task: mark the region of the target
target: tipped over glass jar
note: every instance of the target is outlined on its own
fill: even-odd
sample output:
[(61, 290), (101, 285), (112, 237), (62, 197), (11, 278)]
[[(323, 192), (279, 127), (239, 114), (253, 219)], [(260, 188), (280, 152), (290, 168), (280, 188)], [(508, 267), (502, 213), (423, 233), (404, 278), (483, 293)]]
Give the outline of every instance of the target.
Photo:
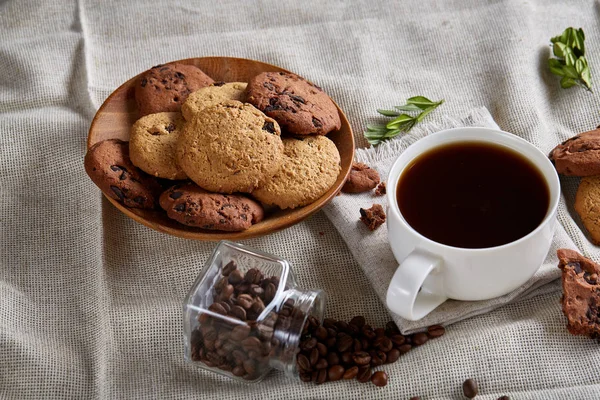
[(325, 307), (325, 296), (322, 290), (307, 290), (299, 288), (287, 260), (231, 242), (222, 241), (216, 247), (187, 296), (184, 305), (185, 359), (203, 368), (244, 382), (259, 382), (273, 368), (283, 371), (288, 377), (299, 378), (299, 373), (296, 360), (301, 338), (310, 325), (317, 325), (322, 321)]

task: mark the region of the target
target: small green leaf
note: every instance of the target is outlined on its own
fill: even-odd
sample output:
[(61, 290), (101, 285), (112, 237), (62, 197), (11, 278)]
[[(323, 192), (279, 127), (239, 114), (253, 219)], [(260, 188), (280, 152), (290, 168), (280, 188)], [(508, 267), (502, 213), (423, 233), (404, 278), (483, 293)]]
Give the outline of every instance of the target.
[(585, 65), (581, 58), (578, 58), (575, 63), (575, 68), (577, 73), (580, 74), (582, 74), (581, 73), (585, 67)]
[(564, 74), (562, 70), (563, 64), (559, 60), (554, 58), (550, 58), (548, 61), (550, 69), (551, 72), (556, 75), (560, 76), (564, 76)]
[(391, 130), (386, 133), (386, 134), (382, 137), (387, 139), (390, 138), (397, 136), (401, 131), (402, 130), (396, 129), (395, 130)]
[(586, 66), (582, 71), (581, 74), (581, 78), (585, 85), (590, 91), (591, 89), (591, 76), (590, 72), (589, 67)]
[(418, 111), (420, 112), (421, 110), (417, 105), (413, 104), (405, 104), (407, 105), (399, 106), (395, 106), (396, 109), (403, 111)]
[(399, 115), (400, 114), (396, 111), (390, 110), (377, 109), (377, 112), (385, 116), (391, 117), (395, 117)]
[(579, 79), (579, 74), (573, 66), (564, 66), (563, 68), (564, 76), (567, 77), (575, 79)]
[(384, 131), (384, 133), (387, 129), (385, 125), (374, 125), (368, 124), (367, 126), (367, 130), (375, 132), (382, 131)]
[(564, 43), (560, 42), (555, 42), (553, 46), (553, 52), (555, 56), (559, 58), (563, 58), (564, 56), (564, 50), (566, 47), (566, 45)]
[(434, 102), (422, 96), (417, 96), (407, 99), (407, 104), (411, 104), (415, 105), (421, 109), (425, 109), (434, 105), (438, 105), (439, 103)]
[(577, 85), (577, 83), (576, 79), (570, 78), (566, 76), (562, 78), (560, 82), (561, 87), (565, 89)]

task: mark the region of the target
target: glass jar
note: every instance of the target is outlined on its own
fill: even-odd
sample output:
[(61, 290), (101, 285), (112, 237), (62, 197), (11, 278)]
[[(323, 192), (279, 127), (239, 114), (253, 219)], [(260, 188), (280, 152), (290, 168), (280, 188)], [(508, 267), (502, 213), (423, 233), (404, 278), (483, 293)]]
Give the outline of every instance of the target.
[(299, 288), (288, 262), (281, 258), (229, 241), (220, 241), (194, 283), (185, 300), (184, 307), (184, 325), (185, 359), (202, 368), (245, 382), (257, 382), (263, 379), (272, 368), (283, 371), (289, 377), (298, 378), (296, 355), (299, 351), (299, 340), (310, 324), (322, 323), (325, 305), (325, 294), (320, 290), (307, 290)]

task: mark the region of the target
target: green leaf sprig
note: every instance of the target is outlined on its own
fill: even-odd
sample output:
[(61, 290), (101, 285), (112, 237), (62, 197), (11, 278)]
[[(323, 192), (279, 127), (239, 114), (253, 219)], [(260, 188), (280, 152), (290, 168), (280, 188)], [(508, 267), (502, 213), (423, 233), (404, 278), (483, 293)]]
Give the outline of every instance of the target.
[[(364, 136), (371, 145), (376, 145), (383, 141), (394, 137), (403, 132), (405, 133), (411, 130), (417, 123), (422, 121), (427, 115), (444, 102), (443, 99), (437, 102), (432, 101), (422, 96), (417, 96), (407, 99), (406, 104), (401, 106), (394, 106), (395, 110), (391, 110), (377, 109), (378, 113), (387, 117), (393, 117), (395, 118), (386, 124), (376, 125), (367, 125), (367, 129), (364, 133)], [(405, 113), (401, 113), (402, 111), (409, 112), (419, 112), (415, 115), (410, 115)]]
[(590, 70), (585, 57), (585, 48), (584, 44), (585, 36), (582, 28), (576, 29), (569, 27), (559, 36), (551, 38), (553, 53), (556, 58), (549, 58), (549, 68), (552, 73), (561, 77), (560, 84), (562, 88), (569, 88), (577, 85), (583, 87), (591, 92), (591, 77)]

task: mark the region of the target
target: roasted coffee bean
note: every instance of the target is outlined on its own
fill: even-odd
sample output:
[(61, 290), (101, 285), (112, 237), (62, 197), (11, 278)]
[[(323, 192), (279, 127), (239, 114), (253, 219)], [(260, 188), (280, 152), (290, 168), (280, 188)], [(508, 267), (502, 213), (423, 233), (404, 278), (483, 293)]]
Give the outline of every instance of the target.
[(390, 338), (384, 336), (382, 337), (378, 337), (373, 343), (375, 347), (384, 352), (387, 352), (391, 350), (393, 346), (393, 344)]
[(445, 333), (445, 329), (443, 326), (439, 325), (436, 325), (428, 327), (427, 331), (430, 338), (437, 338), (443, 336)]
[(311, 350), (315, 347), (317, 343), (317, 339), (315, 338), (310, 338), (300, 344), (301, 350), (305, 351), (310, 350)]
[(317, 377), (315, 381), (316, 384), (321, 384), (327, 381), (327, 369), (322, 369), (318, 371)]
[(371, 343), (368, 339), (364, 338), (362, 339), (361, 340), (361, 345), (362, 351), (366, 351), (370, 349), (371, 345)]
[(268, 283), (264, 289), (264, 300), (266, 304), (268, 304), (272, 301), (275, 296), (277, 288), (276, 287), (273, 283)]
[(468, 379), (463, 382), (463, 392), (465, 396), (466, 397), (470, 399), (474, 398), (478, 393), (478, 387), (476, 383), (473, 379)]
[(338, 321), (336, 324), (336, 325), (338, 332), (347, 332), (348, 330), (348, 324), (344, 321)]
[(404, 344), (400, 346), (399, 345), (398, 349), (401, 355), (408, 353), (412, 348), (413, 347), (409, 344)]
[(261, 271), (255, 268), (250, 268), (246, 273), (243, 280), (250, 284), (258, 284), (263, 279), (263, 275)]
[(321, 326), (320, 326), (316, 328), (314, 332), (314, 336), (319, 340), (321, 341), (325, 340), (328, 336), (328, 334), (327, 329)]
[(230, 261), (224, 266), (222, 270), (222, 274), (223, 276), (227, 276), (231, 274), (230, 273), (237, 269), (237, 267), (236, 263), (232, 260), (233, 261)]
[(340, 357), (342, 363), (346, 364), (350, 364), (354, 363), (354, 361), (352, 357), (353, 355), (353, 353), (349, 351), (345, 352), (343, 352)]
[(306, 356), (302, 354), (298, 354), (297, 359), (297, 364), (300, 370), (305, 371), (309, 371), (312, 369), (311, 364), (309, 360)]
[(316, 347), (311, 350), (309, 358), (310, 364), (312, 366), (316, 365), (320, 357), (320, 354), (317, 348)]
[(408, 400), (421, 400), (421, 397), (419, 396), (415, 396), (413, 397), (412, 397)]
[(348, 350), (353, 346), (354, 342), (352, 338), (352, 337), (345, 335), (340, 338), (338, 338), (337, 343), (337, 350), (341, 352), (344, 352)]
[(329, 365), (332, 366), (337, 365), (341, 362), (340, 361), (338, 354), (334, 352), (330, 353), (329, 353), (326, 358)]
[(379, 387), (382, 387), (388, 384), (388, 375), (383, 371), (378, 371), (373, 374), (371, 378), (371, 382), (375, 385)]
[(335, 337), (330, 337), (325, 341), (325, 345), (329, 348), (333, 348), (335, 346), (337, 341)]
[(248, 337), (241, 342), (242, 346), (246, 349), (248, 350), (252, 350), (256, 351), (256, 349), (260, 348), (261, 344), (261, 341), (256, 337), (250, 336), (252, 337)]
[(386, 362), (387, 358), (386, 354), (380, 351), (376, 351), (374, 350), (369, 352), (370, 357), (371, 355), (371, 360), (370, 364), (372, 367), (376, 367), (382, 365)]
[(309, 372), (300, 372), (299, 375), (301, 381), (306, 382), (310, 382), (311, 380), (311, 373)]
[(326, 359), (322, 358), (318, 360), (314, 367), (317, 369), (323, 369), (328, 367), (328, 364)]
[(246, 372), (243, 366), (237, 366), (232, 369), (232, 374), (239, 377), (243, 376)]
[(390, 336), (390, 337), (397, 334), (400, 334), (400, 331), (394, 321), (389, 321), (386, 325), (385, 332), (386, 330), (386, 335)]
[(366, 322), (364, 317), (362, 316), (357, 316), (353, 318), (352, 318), (348, 325), (353, 325), (360, 329), (361, 328), (365, 325)]
[(233, 316), (243, 321), (245, 321), (247, 317), (246, 312), (244, 308), (238, 305), (232, 306), (229, 315)]
[(359, 370), (358, 366), (355, 366), (351, 367), (344, 372), (343, 379), (354, 379), (357, 375)]
[(330, 329), (330, 328), (335, 329), (336, 327), (336, 322), (335, 320), (330, 318), (327, 318), (323, 320), (323, 324), (322, 324), (325, 328)]
[(354, 352), (357, 352), (362, 351), (362, 347), (361, 342), (359, 339), (354, 339), (353, 342), (353, 348), (352, 348)]
[(254, 360), (248, 359), (243, 362), (243, 366), (247, 373), (252, 375), (253, 374), (256, 372), (256, 363)]
[(383, 328), (376, 328), (375, 331), (376, 337), (384, 337), (385, 335), (385, 329)]
[(394, 346), (400, 346), (405, 343), (405, 338), (404, 336), (400, 334), (398, 334), (391, 336), (391, 338), (390, 338)]
[(228, 276), (228, 282), (234, 286), (241, 282), (243, 279), (242, 273), (237, 269), (234, 269)]
[(316, 347), (321, 357), (325, 357), (327, 354), (328, 353), (327, 348), (323, 343), (317, 343)]
[(429, 339), (428, 335), (425, 333), (421, 332), (413, 335), (412, 341), (414, 345), (420, 346), (426, 343)]
[(234, 289), (236, 293), (241, 294), (247, 294), (251, 285), (246, 282), (243, 281), (234, 286)]
[(397, 361), (399, 359), (400, 355), (400, 351), (397, 349), (394, 348), (387, 352), (387, 358), (386, 362), (389, 363), (393, 363)]
[(364, 365), (368, 365), (371, 361), (371, 355), (368, 353), (364, 351), (360, 351), (353, 354), (352, 355), (352, 359), (356, 365), (360, 366)]
[(510, 400), (510, 397), (508, 396), (502, 396), (497, 399), (498, 400)]
[(265, 309), (265, 305), (264, 304), (260, 298), (255, 298), (253, 303), (251, 307), (251, 309), (254, 313), (259, 314)]
[(371, 369), (369, 365), (365, 366), (359, 367), (357, 375), (357, 380), (362, 383), (365, 383), (370, 381), (371, 377)]
[(219, 303), (212, 303), (208, 308), (208, 310), (218, 314), (225, 315), (227, 314), (227, 310)]
[(218, 298), (222, 301), (225, 301), (230, 300), (234, 292), (234, 288), (232, 285), (228, 284), (221, 290), (221, 292)]
[(250, 286), (250, 290), (249, 291), (253, 296), (262, 297), (264, 294), (264, 289), (257, 285), (254, 285), (254, 284)]
[(240, 364), (245, 360), (247, 359), (247, 354), (244, 352), (240, 350), (235, 350), (232, 352), (232, 356), (236, 363)]
[(338, 333), (336, 329), (331, 328), (327, 328), (327, 333), (328, 337), (332, 338), (336, 338)]
[(375, 332), (369, 325), (365, 325), (361, 330), (361, 333), (363, 337), (369, 340), (374, 340), (376, 337), (377, 336)]
[(240, 306), (247, 310), (251, 308), (252, 305), (254, 300), (252, 296), (248, 294), (242, 294), (238, 296), (237, 297), (236, 301), (238, 306)]
[(328, 368), (328, 380), (331, 381), (336, 381), (341, 380), (343, 376), (345, 371), (344, 367), (340, 365), (334, 365)]

